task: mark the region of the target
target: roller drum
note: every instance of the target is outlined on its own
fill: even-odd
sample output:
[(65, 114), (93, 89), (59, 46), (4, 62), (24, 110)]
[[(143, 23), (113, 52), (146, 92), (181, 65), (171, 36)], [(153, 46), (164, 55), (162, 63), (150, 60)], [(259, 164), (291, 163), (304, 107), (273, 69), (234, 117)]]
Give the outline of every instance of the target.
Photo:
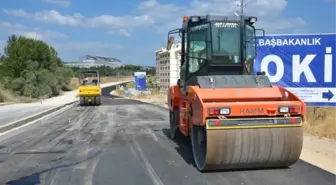
[(217, 170), (247, 169), (252, 168), (286, 167), (295, 163), (299, 158), (301, 153), (303, 142), (303, 132), (302, 127), (272, 128), (231, 129), (209, 130), (203, 127), (192, 125), (191, 137), (193, 153), (196, 165), (200, 171)]

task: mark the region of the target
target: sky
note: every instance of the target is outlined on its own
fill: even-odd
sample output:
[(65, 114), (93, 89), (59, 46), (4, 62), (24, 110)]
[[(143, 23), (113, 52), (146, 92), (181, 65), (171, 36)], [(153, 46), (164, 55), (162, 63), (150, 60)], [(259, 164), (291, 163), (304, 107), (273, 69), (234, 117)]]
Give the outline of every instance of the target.
[[(200, 15), (207, 14), (232, 15), (239, 9), (237, 0), (0, 0), (1, 4), (0, 15), (0, 48), (4, 47), (9, 36), (15, 34), (43, 40), (57, 49), (59, 55), (64, 62), (75, 61), (85, 55), (95, 55), (118, 58), (125, 64), (147, 65), (155, 66), (155, 51), (165, 46), (168, 31), (180, 27), (183, 15)], [(278, 34), (325, 33), (335, 33), (336, 25), (335, 11), (336, 0), (245, 0), (245, 14), (257, 16), (258, 20), (255, 27), (265, 29), (266, 33)]]

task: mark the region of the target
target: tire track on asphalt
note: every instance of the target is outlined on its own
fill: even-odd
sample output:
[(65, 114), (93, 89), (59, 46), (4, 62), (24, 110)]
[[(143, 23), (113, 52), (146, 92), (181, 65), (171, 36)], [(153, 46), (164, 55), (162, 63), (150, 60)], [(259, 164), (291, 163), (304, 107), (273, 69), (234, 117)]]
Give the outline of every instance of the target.
[[(73, 152), (76, 161), (81, 161), (80, 163), (67, 168), (60, 173), (56, 174), (61, 178), (56, 177), (53, 181), (54, 184), (63, 184), (67, 182), (70, 183), (70, 179), (72, 183), (89, 185), (93, 184), (93, 175), (100, 158), (99, 158), (102, 153), (109, 147), (105, 147), (113, 142), (114, 136), (116, 131), (115, 128), (115, 123), (113, 113), (111, 117), (111, 114), (103, 107), (99, 107), (96, 112), (94, 116), (89, 121), (84, 123), (82, 129), (84, 133), (86, 129), (92, 134), (86, 136), (85, 140), (78, 140), (79, 138), (75, 137), (79, 142), (75, 146), (78, 152)], [(68, 177), (70, 173), (76, 173), (85, 178), (80, 179), (76, 179), (74, 181), (72, 177)], [(79, 155), (81, 159), (77, 159)], [(86, 152), (82, 153), (83, 149)], [(98, 119), (94, 119), (95, 116)]]
[[(26, 176), (27, 167), (34, 166), (28, 170), (31, 171), (38, 171), (47, 167), (43, 166), (41, 167), (40, 162), (44, 162), (48, 164), (47, 168), (51, 168), (51, 162), (54, 155), (58, 156), (63, 154), (58, 154), (52, 155), (49, 150), (54, 147), (61, 142), (63, 138), (67, 136), (71, 132), (65, 132), (67, 128), (71, 127), (73, 126), (63, 119), (59, 119), (61, 120), (52, 121), (48, 124), (45, 125), (41, 128), (39, 130), (40, 133), (46, 131), (43, 135), (42, 133), (41, 136), (37, 135), (35, 137), (16, 148), (16, 150), (9, 155), (8, 159), (5, 163), (0, 165), (1, 169), (5, 166), (11, 167), (11, 170), (8, 170), (7, 173), (13, 171), (15, 168), (16, 172), (13, 177), (7, 180), (15, 179), (15, 177), (19, 177)], [(17, 161), (18, 151), (22, 151), (21, 153), (27, 150), (26, 155), (20, 155), (20, 158), (25, 158), (27, 163), (30, 165), (22, 166), (18, 166), (12, 163)], [(55, 139), (54, 135), (51, 133), (55, 130), (59, 130), (57, 138), (54, 142), (53, 146), (49, 145), (44, 145), (49, 141)], [(29, 151), (29, 149), (34, 146), (37, 146), (37, 150), (34, 151)], [(90, 109), (85, 107), (84, 112), (90, 111)], [(39, 152), (38, 150), (42, 148), (46, 151)], [(48, 155), (38, 155), (38, 153), (44, 153)], [(0, 177), (4, 177), (3, 171)], [(60, 115), (68, 115), (69, 117), (69, 113)], [(39, 148), (39, 144), (43, 144)], [(71, 109), (70, 112), (75, 110)], [(31, 144), (32, 140), (34, 142)], [(2, 180), (5, 178), (0, 178)], [(27, 132), (24, 133), (27, 134)], [(76, 115), (79, 116), (81, 115)]]
[[(70, 150), (66, 153), (65, 154), (60, 163), (62, 163), (57, 165), (58, 166), (62, 166), (66, 168), (56, 168), (52, 175), (50, 180), (45, 180), (51, 184), (49, 185), (53, 185), (54, 183), (59, 184), (64, 184), (63, 181), (67, 181), (66, 180), (71, 178), (71, 176), (69, 176), (69, 172), (73, 171), (77, 165), (84, 163), (87, 159), (87, 155), (84, 155), (84, 158), (79, 159), (77, 158), (78, 154), (82, 152), (82, 145), (85, 145), (85, 142), (87, 142), (90, 140), (85, 138), (84, 140), (80, 139), (80, 135), (84, 132), (87, 126), (91, 123), (95, 116), (97, 107), (88, 107), (88, 111), (81, 114), (78, 121), (76, 121), (74, 125), (65, 131), (66, 134), (65, 134), (63, 138), (67, 138), (64, 142), (69, 141), (71, 141), (71, 146)], [(61, 140), (56, 146), (62, 143), (62, 142)], [(90, 148), (86, 149), (90, 151)]]
[[(126, 145), (129, 150), (135, 154), (131, 156), (133, 156), (140, 162), (141, 166), (147, 170), (147, 175), (152, 181), (155, 185), (163, 185), (163, 183), (159, 180), (155, 174), (155, 171), (151, 170), (150, 164), (144, 155), (141, 155), (142, 151), (138, 144), (134, 144), (135, 141), (129, 138), (136, 135), (147, 136), (154, 139), (156, 138), (153, 133), (148, 126), (144, 124), (146, 121), (139, 122), (139, 117), (144, 117), (143, 114), (148, 114), (146, 110), (144, 113), (144, 109), (132, 106), (126, 105), (119, 105), (117, 106), (110, 106), (107, 112), (111, 112), (108, 115), (108, 119), (110, 127), (108, 134), (111, 139), (107, 139), (111, 145), (115, 144), (120, 145)], [(100, 159), (96, 159), (90, 166), (93, 172), (95, 167), (99, 160)], [(87, 185), (91, 185), (92, 177), (89, 177)], [(105, 149), (115, 150), (113, 148), (106, 147)], [(145, 116), (147, 120), (151, 118)], [(137, 153), (140, 154), (141, 157), (138, 156)], [(127, 181), (126, 179), (121, 182)]]
[[(0, 142), (0, 144), (3, 144), (7, 142), (7, 141), (14, 140), (14, 143), (16, 143), (18, 143), (18, 146), (12, 147), (11, 146), (13, 143), (13, 142), (10, 142), (3, 146), (9, 145), (9, 147), (4, 147), (6, 148), (10, 148), (7, 150), (12, 151), (8, 153), (14, 153), (20, 148), (30, 143), (34, 140), (35, 143), (37, 143), (42, 139), (43, 139), (48, 136), (54, 132), (54, 130), (58, 130), (62, 131), (67, 127), (71, 127), (71, 125), (69, 125), (59, 124), (60, 121), (61, 120), (52, 118), (50, 122), (46, 125), (44, 124), (42, 120), (34, 124), (39, 125), (40, 129), (34, 129), (35, 132), (33, 136), (29, 135), (23, 139), (25, 141), (22, 141), (22, 138), (19, 137), (22, 135), (26, 135), (26, 133), (21, 133), (17, 135), (15, 135)], [(52, 128), (42, 129), (46, 131), (47, 132), (43, 133), (42, 137), (35, 137), (40, 135), (41, 131), (41, 128), (51, 127), (49, 126), (56, 126), (56, 128)], [(88, 109), (84, 109), (84, 111), (88, 111)]]
[[(18, 167), (17, 162), (20, 161), (28, 161), (26, 160), (32, 157), (31, 151), (28, 151), (29, 147), (32, 147), (31, 142), (35, 143), (44, 139), (50, 136), (49, 134), (53, 131), (48, 132), (48, 129), (46, 133), (39, 134), (34, 135), (36, 136), (28, 140), (24, 140), (25, 139), (24, 135), (28, 133), (26, 132), (15, 136), (17, 137), (12, 139), (15, 139), (20, 140), (21, 138), (21, 143), (23, 139), (23, 143), (24, 144), (19, 144), (19, 146), (17, 146), (9, 152), (4, 154), (5, 156), (6, 154), (6, 159), (4, 162), (0, 164), (0, 168), (2, 169), (6, 169), (6, 171), (1, 171), (0, 178), (2, 180), (6, 179), (7, 180), (11, 180), (7, 178), (10, 176), (7, 174), (12, 174), (16, 175), (19, 171), (21, 167), (20, 164)], [(61, 122), (56, 120), (57, 121), (52, 121), (51, 124)], [(43, 129), (42, 129), (37, 130), (41, 133)], [(61, 124), (57, 124), (58, 126)]]
[[(196, 170), (192, 163), (193, 161), (190, 143), (181, 141), (175, 142), (168, 137), (166, 132), (169, 128), (168, 119), (168, 112), (151, 105), (136, 105), (122, 105), (120, 100), (118, 105), (96, 107), (82, 112), (83, 120), (75, 108), (59, 117), (59, 122), (54, 122), (56, 118), (48, 121), (40, 128), (32, 129), (36, 136), (29, 141), (37, 137), (41, 137), (50, 130), (57, 130), (57, 134), (51, 134), (31, 148), (42, 149), (47, 146), (49, 154), (32, 154), (33, 159), (29, 159), (19, 168), (17, 162), (12, 164), (18, 171), (12, 178), (17, 180), (11, 184), (49, 184), (53, 181), (54, 185), (72, 184), (95, 185), (116, 184), (132, 184), (136, 183), (140, 185), (178, 185), (220, 185), (224, 184), (231, 185), (313, 185), (318, 184), (331, 185), (331, 177), (301, 162), (286, 170), (274, 170), (244, 171), (201, 173)], [(4, 143), (7, 145), (14, 140), (21, 144), (30, 134), (30, 130)], [(14, 158), (25, 154), (16, 154), (7, 159), (15, 162)], [(69, 118), (75, 120), (69, 124)], [(60, 153), (51, 153), (59, 149)], [(115, 165), (124, 165), (119, 168)], [(1, 169), (0, 175), (4, 174)], [(66, 128), (65, 125), (72, 125)]]
[[(118, 123), (122, 123), (118, 121), (115, 116), (118, 113), (113, 110), (113, 108), (110, 111), (111, 107), (103, 107), (105, 108), (101, 108), (100, 114), (103, 114), (104, 118), (106, 116), (107, 119), (103, 121), (107, 121), (108, 124), (101, 128), (103, 135), (101, 138), (100, 142), (95, 143), (96, 149), (95, 147), (96, 152), (100, 152), (103, 153), (109, 148), (108, 146), (113, 144), (115, 138), (118, 131)], [(96, 157), (92, 160), (91, 160), (87, 166), (87, 169), (85, 175), (85, 181), (84, 185), (93, 185), (93, 179), (95, 170), (98, 163), (100, 159)], [(97, 144), (99, 144), (99, 147), (97, 147)], [(118, 108), (116, 107), (114, 107), (114, 108)]]
[[(164, 185), (165, 183), (161, 180), (160, 176), (165, 176), (161, 173), (163, 169), (156, 169), (151, 163), (151, 156), (147, 156), (148, 152), (144, 152), (147, 148), (143, 149), (139, 142), (143, 143), (144, 139), (145, 141), (152, 140), (153, 142), (150, 146), (158, 151), (162, 151), (162, 148), (156, 146), (160, 145), (162, 138), (155, 133), (155, 130), (158, 130), (164, 127), (164, 122), (168, 123), (166, 116), (156, 109), (153, 110), (149, 105), (141, 105), (136, 109), (127, 109), (122, 111), (128, 111), (128, 115), (122, 115), (117, 117), (121, 118), (124, 117), (128, 119), (128, 125), (120, 128), (119, 140), (125, 140), (127, 144), (132, 152), (133, 156), (140, 162), (142, 167), (146, 170), (148, 176), (151, 180), (154, 185)], [(156, 171), (159, 170), (159, 173)], [(171, 153), (171, 151), (168, 152)], [(165, 168), (165, 166), (162, 167)]]

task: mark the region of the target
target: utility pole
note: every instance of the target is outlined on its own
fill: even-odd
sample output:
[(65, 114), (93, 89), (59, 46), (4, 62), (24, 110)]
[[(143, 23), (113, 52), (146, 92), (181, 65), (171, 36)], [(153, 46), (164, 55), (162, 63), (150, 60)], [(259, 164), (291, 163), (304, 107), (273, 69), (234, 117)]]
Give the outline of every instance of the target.
[(244, 8), (246, 5), (245, 3), (244, 5), (244, 0), (240, 0), (240, 3), (236, 5), (241, 8), (235, 12), (235, 14), (236, 16), (241, 15), (239, 16), (244, 16)]
[(244, 8), (246, 5), (245, 3), (244, 5), (244, 0), (240, 0), (240, 3), (236, 5), (241, 8), (240, 9), (239, 11), (238, 9), (235, 13), (236, 16), (240, 16), (241, 22), (242, 24), (240, 25), (244, 26)]
[(243, 16), (244, 16), (244, 8), (245, 4), (244, 6), (244, 0), (240, 0), (240, 15)]
[(244, 26), (244, 8), (245, 4), (244, 6), (244, 0), (240, 0), (240, 5), (237, 6), (240, 6), (240, 15), (242, 23), (242, 26)]

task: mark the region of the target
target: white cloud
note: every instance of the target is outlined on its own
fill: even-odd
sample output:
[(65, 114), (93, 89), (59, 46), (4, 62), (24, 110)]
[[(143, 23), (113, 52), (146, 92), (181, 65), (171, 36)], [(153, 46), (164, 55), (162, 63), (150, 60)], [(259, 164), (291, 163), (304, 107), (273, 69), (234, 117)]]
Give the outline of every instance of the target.
[(261, 28), (265, 28), (266, 33), (270, 32), (274, 33), (277, 32), (281, 32), (285, 30), (292, 29), (293, 31), (291, 32), (296, 32), (295, 30), (302, 32), (303, 30), (302, 28), (307, 25), (307, 22), (302, 19), (303, 18), (298, 17), (297, 18), (283, 19), (278, 19), (271, 21), (261, 21), (257, 23), (256, 22), (256, 26)]
[(151, 19), (156, 21), (157, 22), (163, 22), (175, 17), (177, 13), (178, 15), (182, 12), (186, 10), (186, 7), (183, 7), (172, 4), (162, 4), (160, 3), (156, 0), (148, 0), (142, 2), (137, 6), (137, 10), (138, 10), (140, 15), (146, 15), (150, 17)]
[[(208, 14), (227, 15), (231, 15), (239, 9), (238, 5), (240, 1), (230, 0), (194, 0), (187, 6), (179, 6), (172, 4), (162, 4), (155, 0), (148, 0), (139, 4), (138, 9), (142, 14), (146, 14), (155, 17), (157, 21), (167, 18), (174, 18), (179, 17), (181, 23), (183, 15), (195, 15)], [(255, 16), (273, 16), (278, 15), (284, 10), (287, 5), (287, 0), (245, 0), (246, 7), (245, 8), (245, 14), (251, 14)]]
[(34, 14), (28, 14), (34, 19), (39, 21), (48, 22), (53, 22), (61, 25), (76, 26), (81, 25), (82, 20), (83, 16), (80, 14), (67, 15), (63, 15), (58, 12), (54, 10), (49, 10), (51, 11), (40, 11)]
[(82, 21), (83, 17), (80, 13), (76, 13), (72, 15), (63, 15), (58, 12), (54, 10), (47, 10), (39, 11), (35, 13), (30, 13), (25, 11), (21, 9), (15, 10), (11, 10), (3, 9), (4, 13), (18, 17), (37, 20), (38, 21), (54, 23), (62, 25), (74, 26), (78, 26), (82, 24)]
[(127, 30), (125, 29), (121, 29), (117, 31), (109, 31), (108, 33), (112, 35), (120, 35), (126, 37), (131, 37), (131, 33)]
[(0, 22), (0, 29), (20, 29), (24, 27), (23, 25), (17, 23), (13, 24), (8, 22)]
[[(143, 27), (154, 26), (159, 30), (167, 32), (169, 30), (180, 26), (182, 22), (182, 15), (208, 14), (206, 13), (231, 15), (240, 8), (236, 5), (240, 2), (236, 0), (193, 0), (186, 6), (181, 6), (171, 3), (161, 3), (157, 0), (148, 0), (142, 2), (136, 7), (136, 11), (131, 15), (120, 16), (106, 15), (102, 15), (94, 17), (86, 17), (79, 13), (68, 15), (62, 14), (55, 10), (45, 10), (32, 13), (20, 9), (16, 10), (10, 10), (4, 9), (4, 13), (16, 16), (51, 23), (70, 26), (77, 26), (95, 28), (108, 28), (114, 32), (120, 32), (119, 35), (128, 36), (134, 28)], [(266, 30), (278, 31), (283, 30), (283, 28), (273, 23), (279, 22), (287, 28), (294, 28), (298, 26), (294, 20), (300, 19), (302, 18), (294, 18), (286, 20), (281, 19), (281, 14), (288, 4), (287, 0), (246, 0), (245, 14), (250, 15), (258, 16), (261, 22), (260, 25), (264, 25)]]
[(83, 26), (91, 27), (96, 28), (94, 27), (114, 28), (132, 28), (144, 26), (149, 25), (153, 25), (154, 23), (152, 19), (152, 18), (147, 15), (131, 16), (119, 16), (105, 15), (101, 15), (96, 17), (88, 18), (83, 22)]
[(16, 31), (12, 31), (9, 33), (13, 34), (20, 35), (30, 38), (32, 38), (40, 40), (49, 41), (47, 40), (52, 40), (52, 38), (67, 38), (67, 36), (66, 35), (61, 33), (48, 30), (49, 31), (39, 31), (41, 32), (35, 31), (25, 31), (20, 30)]
[(42, 34), (35, 32), (19, 32), (21, 31), (15, 33), (18, 35), (20, 35), (30, 38), (41, 40), (44, 38)]
[(4, 12), (7, 14), (15, 16), (44, 22), (53, 23), (70, 26), (80, 26), (89, 27), (96, 28), (94, 27), (123, 28), (132, 28), (147, 25), (154, 24), (150, 17), (146, 15), (134, 16), (122, 16), (102, 15), (90, 18), (86, 18), (82, 15), (80, 13), (76, 13), (72, 15), (63, 15), (57, 11), (53, 10), (47, 10), (39, 11), (34, 13), (30, 13), (20, 9), (18, 10), (9, 10), (5, 9)]
[[(166, 31), (176, 28), (180, 27), (182, 23), (182, 17), (185, 15), (203, 15), (207, 14), (226, 15), (234, 15), (234, 12), (238, 11), (239, 9), (238, 5), (240, 1), (230, 0), (193, 0), (188, 6), (182, 7), (178, 7), (172, 4), (161, 4), (156, 0), (148, 0), (139, 5), (138, 8), (142, 14), (147, 14), (153, 16), (159, 15), (159, 18), (156, 19), (156, 24), (162, 24), (158, 27), (159, 31), (168, 32)], [(246, 15), (251, 15), (256, 16), (263, 22), (262, 24), (266, 30), (277, 31), (285, 29), (279, 26), (274, 26), (273, 23), (279, 22), (287, 28), (302, 26), (302, 24), (296, 25), (298, 19), (305, 21), (300, 18), (284, 20), (280, 18), (281, 14), (286, 7), (288, 3), (286, 0), (245, 0), (246, 8), (245, 6), (244, 13)], [(166, 21), (165, 19), (169, 19), (171, 21)]]
[(61, 50), (72, 51), (76, 50), (79, 51), (96, 51), (110, 49), (123, 49), (123, 46), (122, 46), (118, 44), (107, 43), (99, 42), (68, 42), (64, 43), (57, 43), (53, 44), (57, 50)]
[(65, 34), (59, 32), (48, 30), (46, 31), (42, 31), (42, 33), (45, 37), (52, 38), (65, 38), (69, 37)]
[(70, 7), (71, 3), (71, 1), (69, 0), (43, 0), (41, 1), (49, 4), (52, 4), (63, 7), (67, 8)]
[(25, 11), (21, 9), (13, 10), (11, 10), (3, 9), (3, 12), (7, 14), (19, 17), (22, 17), (29, 18), (29, 14)]
[(38, 28), (27, 28), (24, 26), (18, 23), (12, 24), (8, 22), (0, 22), (0, 30), (2, 30), (10, 34), (22, 35), (31, 38), (33, 38), (41, 40), (45, 40), (45, 41), (54, 39), (55, 38), (59, 39), (60, 38), (67, 38), (67, 35), (66, 35), (62, 33), (50, 30), (42, 30)]
[(124, 29), (120, 29), (122, 30), (119, 30), (118, 34), (121, 35), (122, 35), (126, 37), (130, 37), (131, 36), (130, 32)]

